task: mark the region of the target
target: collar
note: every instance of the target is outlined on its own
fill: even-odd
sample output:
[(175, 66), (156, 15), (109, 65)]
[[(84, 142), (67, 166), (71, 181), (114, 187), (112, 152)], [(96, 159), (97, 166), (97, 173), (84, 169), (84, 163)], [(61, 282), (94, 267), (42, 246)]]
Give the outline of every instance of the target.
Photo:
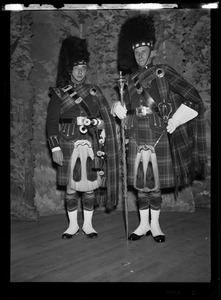
[(74, 88), (82, 86), (85, 82), (85, 78), (86, 80), (85, 76), (83, 80), (79, 82), (80, 81), (75, 80), (73, 76), (71, 76), (71, 78), (69, 82)]

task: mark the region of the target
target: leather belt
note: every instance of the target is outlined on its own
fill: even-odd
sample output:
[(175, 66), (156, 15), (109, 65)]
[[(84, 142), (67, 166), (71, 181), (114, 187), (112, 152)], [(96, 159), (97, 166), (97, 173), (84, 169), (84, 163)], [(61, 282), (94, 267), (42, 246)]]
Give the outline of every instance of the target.
[(65, 118), (61, 119), (61, 123), (78, 124), (76, 125), (83, 126), (104, 126), (100, 124), (104, 121), (98, 118), (89, 118), (85, 116), (79, 116), (74, 119), (70, 118)]
[(147, 115), (152, 114), (152, 111), (150, 107), (144, 106), (138, 106), (140, 107), (136, 107), (136, 109), (132, 110), (129, 111), (130, 114), (135, 114), (139, 117), (142, 117)]
[(71, 124), (84, 125), (84, 121), (88, 118), (85, 116), (78, 116), (80, 117), (72, 118), (65, 118), (61, 119), (61, 123), (67, 123)]
[(65, 119), (61, 119), (61, 123), (76, 123), (76, 119), (68, 118), (63, 118)]

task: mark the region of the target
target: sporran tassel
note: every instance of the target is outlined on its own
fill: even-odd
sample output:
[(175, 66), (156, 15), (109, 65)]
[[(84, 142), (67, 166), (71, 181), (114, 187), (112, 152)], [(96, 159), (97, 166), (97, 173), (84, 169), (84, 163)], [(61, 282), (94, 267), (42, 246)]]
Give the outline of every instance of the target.
[(155, 186), (155, 182), (154, 175), (153, 171), (152, 164), (150, 161), (148, 164), (146, 177), (147, 187), (151, 189), (153, 189)]

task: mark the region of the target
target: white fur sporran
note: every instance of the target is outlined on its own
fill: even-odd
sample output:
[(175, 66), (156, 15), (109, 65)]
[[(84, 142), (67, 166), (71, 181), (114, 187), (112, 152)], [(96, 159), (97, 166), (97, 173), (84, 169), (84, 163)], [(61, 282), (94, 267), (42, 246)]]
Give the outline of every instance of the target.
[[(74, 149), (70, 160), (70, 166), (69, 179), (68, 183), (67, 188), (70, 191), (78, 191), (83, 192), (92, 191), (96, 189), (101, 186), (102, 182), (101, 176), (100, 175), (98, 170), (97, 175), (97, 179), (93, 181), (88, 180), (87, 175), (87, 159), (90, 158), (93, 162), (94, 158), (94, 153), (91, 144), (92, 143), (87, 140), (78, 140), (80, 141), (76, 141), (74, 145)], [(74, 168), (78, 158), (80, 159), (81, 165), (80, 163), (81, 169), (81, 177), (80, 181), (75, 181), (73, 178), (73, 174)]]
[[(145, 192), (149, 192), (157, 190), (159, 190), (160, 186), (159, 179), (159, 173), (158, 168), (156, 155), (154, 147), (150, 145), (145, 145), (139, 147), (134, 164), (134, 184), (133, 184), (135, 189)], [(146, 177), (149, 163), (153, 164), (152, 165), (152, 169), (154, 178), (154, 187), (149, 189), (148, 184)], [(140, 163), (142, 163), (144, 177), (143, 175), (143, 183), (139, 182), (139, 187), (138, 184), (137, 180), (138, 168)], [(141, 184), (144, 188), (140, 188)]]

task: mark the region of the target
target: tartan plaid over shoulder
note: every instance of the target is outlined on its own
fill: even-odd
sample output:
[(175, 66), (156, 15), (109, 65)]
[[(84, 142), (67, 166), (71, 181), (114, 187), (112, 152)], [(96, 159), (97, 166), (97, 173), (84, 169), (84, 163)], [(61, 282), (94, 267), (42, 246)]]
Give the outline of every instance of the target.
[[(169, 137), (170, 139), (172, 156), (174, 159), (174, 169), (178, 187), (189, 184), (198, 176), (205, 177), (207, 173), (207, 162), (206, 141), (206, 137), (204, 115), (204, 111), (205, 111), (203, 102), (197, 90), (183, 78), (170, 66), (165, 64), (156, 66), (162, 68), (165, 72), (165, 80), (168, 84), (170, 92), (169, 95), (169, 99), (172, 103), (173, 107), (178, 108), (177, 104), (175, 100), (177, 94), (179, 95), (182, 103), (191, 103), (190, 106), (198, 112), (198, 116), (185, 124), (179, 126)], [(160, 88), (164, 88), (163, 84)]]
[[(198, 116), (192, 120), (180, 126), (171, 134), (167, 134), (170, 144), (170, 150), (173, 161), (173, 167), (175, 179), (175, 186), (184, 186), (191, 183), (197, 176), (204, 178), (207, 174), (207, 160), (206, 137), (204, 115), (204, 104), (197, 90), (189, 83), (177, 72), (173, 68), (166, 64), (159, 64), (157, 65), (151, 65), (146, 70), (145, 68), (130, 75), (128, 79), (128, 89), (130, 96), (126, 98), (126, 102), (129, 106), (128, 100), (130, 102), (133, 95), (137, 94), (132, 78), (137, 74), (142, 87), (151, 91), (151, 82), (156, 81), (157, 85), (152, 85), (157, 88), (156, 99), (154, 98), (157, 104), (164, 99), (172, 104), (172, 112), (171, 117), (182, 103), (189, 106), (198, 112)], [(163, 69), (165, 75), (161, 78), (157, 77), (157, 68)], [(160, 99), (157, 99), (157, 94), (159, 95)]]
[(112, 209), (113, 207), (117, 205), (119, 196), (119, 154), (117, 138), (116, 129), (116, 125), (114, 117), (110, 114), (110, 110), (109, 105), (107, 101), (102, 92), (98, 86), (94, 85), (96, 92), (96, 97), (98, 98), (99, 104), (100, 113), (103, 120), (104, 120), (106, 137), (105, 144), (105, 150), (107, 157), (107, 193), (103, 196), (101, 201), (104, 206), (108, 209)]

